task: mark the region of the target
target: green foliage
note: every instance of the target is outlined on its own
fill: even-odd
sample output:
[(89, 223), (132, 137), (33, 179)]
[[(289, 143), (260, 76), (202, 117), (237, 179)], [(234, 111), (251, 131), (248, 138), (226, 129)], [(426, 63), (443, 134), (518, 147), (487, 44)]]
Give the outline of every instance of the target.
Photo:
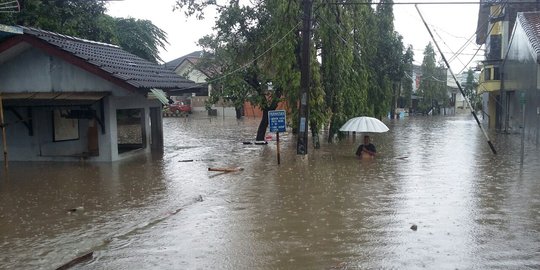
[(477, 81), (475, 80), (474, 71), (470, 68), (467, 73), (467, 78), (466, 82), (463, 87), (464, 92), (466, 97), (469, 101), (474, 110), (482, 109), (481, 108), (482, 106), (481, 97), (477, 92), (477, 88), (479, 85)]
[[(258, 106), (263, 110), (275, 109), (282, 96), (282, 92), (292, 93), (299, 88), (299, 72), (296, 68), (297, 66), (295, 50), (298, 45), (294, 32), (297, 22), (290, 20), (293, 16), (287, 20), (287, 8), (280, 2), (274, 2), (262, 3), (255, 8), (241, 5), (233, 1), (226, 7), (222, 7), (215, 26), (216, 32), (212, 35), (203, 37), (199, 42), (206, 52), (200, 65), (204, 69), (212, 68), (219, 71), (211, 75), (210, 81), (218, 90), (212, 91), (212, 102), (217, 102), (221, 99), (232, 101), (240, 107), (246, 100)], [(283, 12), (284, 20), (268, 16), (270, 11), (278, 13)], [(274, 91), (268, 91), (270, 82)]]
[(422, 99), (419, 105), (418, 109), (426, 113), (432, 109), (447, 105), (449, 100), (446, 87), (446, 69), (441, 65), (437, 65), (435, 59), (435, 51), (430, 41), (424, 51), (424, 56), (421, 68), (422, 72), (419, 89), (418, 92)]
[(106, 9), (105, 1), (97, 0), (26, 0), (21, 2), (21, 12), (12, 14), (0, 14), (0, 23), (10, 25), (14, 24), (32, 27), (86, 39), (120, 45), (125, 50), (153, 62), (162, 61), (159, 57), (159, 48), (164, 48), (167, 43), (167, 36), (165, 32), (147, 20), (139, 20), (131, 18), (114, 18), (105, 14)]
[(373, 116), (378, 117), (382, 117), (386, 115), (390, 108), (390, 101), (394, 92), (395, 82), (400, 82), (402, 74), (399, 72), (401, 61), (401, 55), (403, 52), (403, 45), (400, 36), (394, 31), (393, 24), (393, 6), (388, 4), (394, 2), (390, 0), (383, 0), (377, 6), (375, 13), (377, 19), (376, 24), (377, 34), (374, 41), (377, 46), (377, 51), (372, 60), (374, 75), (374, 84), (372, 84), (373, 91), (370, 94), (370, 103), (373, 104)]
[(402, 96), (404, 100), (404, 108), (408, 108), (412, 105), (412, 101), (413, 83), (414, 83), (412, 75), (413, 75), (413, 60), (414, 54), (412, 46), (409, 46), (406, 51), (403, 55), (403, 61), (402, 59), (403, 67), (403, 71), (405, 76), (402, 79), (401, 83), (403, 91)]
[(103, 15), (106, 10), (105, 2), (97, 0), (80, 1), (80, 0), (27, 0), (20, 1), (21, 7), (20, 13), (6, 14), (1, 14), (0, 21), (3, 24), (14, 24), (34, 27), (73, 36), (94, 40), (98, 40), (103, 35), (102, 31), (99, 27), (99, 22), (98, 18)]
[(163, 60), (159, 56), (159, 48), (164, 48), (167, 44), (167, 34), (148, 20), (142, 20), (130, 18), (115, 18), (113, 29), (115, 29), (116, 38), (118, 39), (118, 43), (123, 49), (141, 57), (156, 63)]
[[(314, 0), (313, 25), (310, 38), (312, 49), (310, 73), (310, 124), (314, 137), (323, 126), (329, 127), (328, 139), (332, 140), (338, 132), (339, 127), (350, 118), (362, 115), (385, 117), (390, 108), (390, 100), (395, 97), (405, 69), (402, 39), (394, 30), (392, 5), (390, 0), (385, 0), (374, 9), (374, 5), (343, 5), (329, 4), (325, 1)], [(215, 33), (200, 40), (213, 65), (219, 67), (219, 74), (212, 78), (211, 83), (219, 83), (221, 92), (213, 92), (222, 97), (227, 95), (252, 101), (264, 110), (272, 107), (276, 100), (285, 99), (289, 107), (288, 119), (293, 130), (297, 127), (300, 78), (301, 41), (303, 33), (301, 29), (303, 13), (300, 1), (259, 0), (252, 3), (255, 8), (240, 5), (238, 1), (233, 0), (224, 5), (217, 5), (215, 0), (177, 0), (176, 8), (183, 10), (186, 15), (199, 17), (204, 15), (203, 10), (211, 5), (218, 9), (218, 19), (215, 26)], [(262, 91), (261, 86), (271, 81), (277, 91), (273, 94)], [(239, 84), (240, 78), (247, 84)]]

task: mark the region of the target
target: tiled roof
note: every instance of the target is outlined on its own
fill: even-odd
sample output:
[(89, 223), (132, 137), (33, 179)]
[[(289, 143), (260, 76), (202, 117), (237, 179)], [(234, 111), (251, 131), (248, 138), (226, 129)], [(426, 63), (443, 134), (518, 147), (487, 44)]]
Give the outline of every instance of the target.
[(193, 81), (183, 78), (172, 71), (128, 52), (117, 46), (73, 37), (29, 27), (21, 27), (26, 35), (30, 35), (38, 38), (62, 50), (82, 59), (91, 64), (134, 87), (140, 89), (160, 88), (161, 89), (178, 89), (194, 87), (195, 83)]
[(540, 12), (524, 12), (522, 13), (518, 13), (518, 20), (522, 26), (532, 46), (537, 54), (540, 54)]
[[(195, 51), (191, 53), (175, 59), (171, 61), (165, 63), (164, 66), (169, 69), (174, 70), (186, 59), (195, 60), (200, 58), (203, 52), (201, 51)], [(197, 62), (192, 62), (195, 63)]]

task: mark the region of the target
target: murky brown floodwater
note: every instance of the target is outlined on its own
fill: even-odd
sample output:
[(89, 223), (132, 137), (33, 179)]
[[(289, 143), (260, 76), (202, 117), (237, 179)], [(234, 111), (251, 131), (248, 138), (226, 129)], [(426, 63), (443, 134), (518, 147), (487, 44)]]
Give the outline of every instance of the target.
[[(237, 120), (164, 118), (166, 146), (163, 154), (155, 154), (111, 164), (69, 163), (11, 163), (8, 177), (2, 171), (0, 185), (0, 269), (53, 269), (88, 251), (94, 251), (94, 260), (78, 265), (74, 269), (369, 269), (378, 268), (413, 269), (540, 269), (540, 151), (534, 145), (527, 146), (524, 166), (520, 169), (520, 135), (491, 135), (499, 155), (493, 155), (474, 121), (468, 116), (441, 118), (412, 118), (389, 122), (390, 132), (373, 136), (381, 156), (374, 161), (359, 161), (353, 155), (361, 137), (347, 139), (332, 145), (324, 143), (319, 151), (311, 150), (307, 160), (295, 155), (295, 137), (282, 134), (281, 166), (277, 166), (275, 143), (264, 146), (241, 144), (254, 138), (258, 121), (254, 119)], [(243, 166), (244, 171), (225, 174), (207, 171), (208, 167), (230, 167)], [(409, 229), (415, 223), (417, 231)], [(79, 207), (74, 213), (66, 211)]]

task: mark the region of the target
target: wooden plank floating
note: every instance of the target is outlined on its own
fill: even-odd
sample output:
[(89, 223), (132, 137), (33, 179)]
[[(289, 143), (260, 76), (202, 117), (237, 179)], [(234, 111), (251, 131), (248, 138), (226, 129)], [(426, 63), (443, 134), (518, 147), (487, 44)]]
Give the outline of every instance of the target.
[(188, 162), (203, 161), (215, 161), (215, 159), (189, 159), (187, 160), (180, 160), (177, 162)]
[(93, 257), (93, 251), (90, 252), (76, 258), (61, 266), (55, 269), (58, 270), (65, 270), (70, 268), (78, 264), (91, 260)]
[(244, 170), (244, 168), (238, 167), (234, 168), (208, 168), (208, 171), (212, 171), (225, 172), (236, 172)]

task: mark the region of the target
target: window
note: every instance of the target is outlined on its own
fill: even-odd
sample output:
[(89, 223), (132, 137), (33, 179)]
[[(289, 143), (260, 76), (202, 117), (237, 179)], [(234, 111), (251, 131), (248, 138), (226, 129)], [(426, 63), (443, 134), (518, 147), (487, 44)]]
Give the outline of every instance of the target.
[(118, 153), (120, 154), (134, 150), (141, 149), (146, 147), (146, 140), (144, 124), (144, 109), (117, 109), (117, 131)]
[(494, 67), (493, 70), (493, 80), (500, 80), (500, 74), (499, 67)]
[(489, 43), (487, 55), (488, 60), (500, 60), (501, 58), (501, 49), (502, 45), (501, 41), (502, 39), (501, 35), (491, 35), (489, 39)]
[(78, 119), (73, 119), (67, 118), (68, 112), (67, 110), (55, 109), (53, 111), (53, 141), (56, 142), (60, 141), (77, 140), (79, 139), (79, 123)]
[(493, 69), (489, 68), (485, 68), (484, 71), (484, 81), (488, 81), (491, 80), (491, 70)]

